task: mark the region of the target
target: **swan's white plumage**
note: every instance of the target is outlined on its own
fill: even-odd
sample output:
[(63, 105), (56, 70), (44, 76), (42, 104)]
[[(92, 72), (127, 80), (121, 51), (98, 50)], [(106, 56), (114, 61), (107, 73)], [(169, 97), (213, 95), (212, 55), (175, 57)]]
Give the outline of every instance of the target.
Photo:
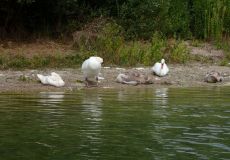
[(48, 84), (47, 78), (48, 77), (40, 74), (37, 74), (38, 79), (40, 80), (42, 84)]
[(51, 75), (46, 76), (39, 74), (37, 74), (37, 76), (41, 82), (42, 84), (46, 84), (58, 87), (61, 87), (65, 85), (65, 83), (62, 79), (60, 75), (54, 72), (52, 72)]
[(154, 73), (159, 76), (163, 76), (168, 75), (166, 74), (170, 71), (169, 70), (166, 64), (164, 59), (162, 59), (160, 64), (159, 62), (158, 62), (154, 64), (154, 66), (152, 68), (153, 73)]
[(84, 78), (87, 79), (94, 78), (98, 78), (101, 68), (101, 63), (103, 63), (103, 59), (100, 57), (93, 56), (89, 58), (83, 62), (82, 67), (82, 71), (84, 75)]

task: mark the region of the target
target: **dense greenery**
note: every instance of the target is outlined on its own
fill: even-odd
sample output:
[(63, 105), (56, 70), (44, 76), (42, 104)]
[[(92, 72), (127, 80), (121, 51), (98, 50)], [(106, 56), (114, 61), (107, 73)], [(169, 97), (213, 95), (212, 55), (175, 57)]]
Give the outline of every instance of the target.
[(191, 40), (193, 45), (198, 46), (200, 41), (210, 41), (214, 43), (217, 49), (223, 49), (226, 53), (221, 65), (227, 65), (230, 58), (230, 0), (130, 0), (30, 0), (0, 0), (0, 40), (3, 40), (1, 46), (12, 46), (7, 39), (20, 40), (32, 40), (46, 38), (60, 38), (73, 37), (73, 43), (71, 53), (60, 52), (50, 55), (37, 56), (40, 54), (25, 55), (24, 51), (16, 52), (0, 50), (0, 68), (17, 68), (58, 67), (69, 67), (81, 64), (83, 60), (92, 55), (102, 56), (107, 64), (127, 65), (150, 65), (164, 57), (169, 63), (185, 63), (189, 60), (208, 61), (205, 57), (194, 57), (190, 55), (186, 40)]
[(26, 38), (33, 36), (61, 36), (67, 33), (71, 33), (75, 30), (80, 30), (86, 23), (99, 16), (109, 17), (115, 20), (126, 32), (126, 39), (151, 39), (152, 35), (157, 31), (160, 32), (169, 37), (180, 38), (192, 38), (219, 39), (223, 37), (229, 36), (230, 30), (230, 0), (143, 0), (89, 0), (0, 0), (0, 37), (3, 38), (9, 37)]

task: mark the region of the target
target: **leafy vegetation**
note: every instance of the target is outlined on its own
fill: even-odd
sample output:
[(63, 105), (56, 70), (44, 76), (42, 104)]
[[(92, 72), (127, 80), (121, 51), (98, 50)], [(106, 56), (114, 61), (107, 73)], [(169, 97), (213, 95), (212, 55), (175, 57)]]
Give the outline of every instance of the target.
[(82, 0), (19, 0), (15, 1), (3, 0), (0, 3), (0, 19), (2, 23), (0, 25), (0, 37), (2, 38), (6, 37), (27, 38), (33, 34), (32, 38), (46, 35), (54, 37), (61, 37), (65, 34), (73, 33), (74, 31), (79, 30), (87, 23), (93, 19), (100, 16), (109, 17), (115, 20), (125, 31), (124, 33), (126, 38), (133, 40), (137, 38), (150, 40), (155, 32), (160, 32), (167, 37), (182, 38), (186, 38), (187, 39), (192, 37), (218, 40), (229, 35), (230, 31), (230, 4), (229, 0), (192, 0), (173, 0), (147, 0), (143, 1), (139, 0), (106, 0), (102, 1)]
[(217, 47), (223, 49), (227, 55), (225, 57), (226, 61), (230, 59), (229, 43), (230, 27), (230, 0), (173, 0), (147, 0), (143, 1), (139, 0), (106, 0), (102, 1), (84, 0), (17, 0), (13, 1), (5, 0), (1, 0), (0, 6), (0, 40), (5, 41), (12, 40), (24, 40), (29, 41), (46, 37), (58, 39), (59, 38), (63, 39), (73, 37), (74, 41), (73, 47), (74, 51), (70, 54), (64, 54), (61, 52), (56, 52), (55, 54), (42, 56), (34, 55), (27, 57), (20, 53), (12, 54), (7, 54), (1, 53), (0, 58), (0, 66), (3, 68), (23, 68), (28, 67), (32, 68), (43, 67), (69, 66), (78, 65), (90, 55), (97, 55), (103, 57), (107, 63), (121, 65), (152, 65), (153, 62), (159, 61), (162, 57), (173, 63), (186, 63), (190, 57), (189, 51), (184, 41), (189, 39), (192, 40), (192, 45), (199, 47), (202, 41), (209, 41), (214, 42)]
[(207, 38), (212, 38), (217, 41), (220, 41), (222, 37), (222, 34), (224, 30), (224, 20), (226, 13), (227, 5), (226, 7), (227, 1), (228, 0), (217, 0), (219, 1), (208, 0), (205, 12), (205, 30), (204, 37)]
[[(24, 53), (28, 52), (21, 49), (14, 51), (10, 51), (1, 53), (0, 61), (0, 65), (2, 69), (13, 68), (31, 68), (54, 67), (71, 67), (80, 65), (84, 59), (88, 58), (89, 56), (96, 55), (100, 56), (104, 58), (106, 64), (111, 64), (127, 66), (144, 65), (153, 65), (154, 62), (159, 61), (163, 57), (172, 62), (180, 63), (184, 63), (188, 60), (189, 54), (187, 49), (183, 42), (173, 39), (173, 44), (171, 41), (167, 41), (164, 36), (157, 32), (152, 36), (151, 41), (126, 41), (123, 35), (122, 28), (113, 21), (106, 24), (101, 31), (97, 36), (97, 40), (93, 43), (89, 45), (85, 45), (87, 39), (81, 39), (82, 44), (77, 48), (73, 50), (68, 54), (64, 53), (59, 50), (51, 51), (56, 53), (41, 56), (42, 53), (37, 54), (28, 56)], [(33, 52), (37, 52), (40, 50), (36, 50)], [(16, 55), (11, 53), (16, 52)]]
[[(151, 41), (137, 41), (139, 40), (131, 41), (125, 41), (124, 35), (120, 26), (113, 22), (108, 22), (104, 27), (101, 34), (99, 33), (97, 41), (90, 47), (82, 45), (81, 50), (86, 56), (97, 55), (102, 57), (106, 60), (105, 62), (109, 64), (126, 65), (128, 66), (140, 64), (145, 65), (152, 65), (153, 62), (160, 61), (163, 57), (172, 62), (181, 63), (185, 63), (189, 58), (189, 52), (186, 46), (183, 41), (178, 41), (172, 38), (173, 44), (171, 41), (167, 41), (163, 35), (157, 32), (152, 35)], [(85, 42), (82, 43), (85, 44)]]
[(180, 41), (178, 42), (174, 45), (171, 53), (169, 59), (170, 61), (178, 63), (186, 63), (184, 62), (188, 61), (189, 57), (189, 51), (186, 45), (183, 41), (181, 43)]

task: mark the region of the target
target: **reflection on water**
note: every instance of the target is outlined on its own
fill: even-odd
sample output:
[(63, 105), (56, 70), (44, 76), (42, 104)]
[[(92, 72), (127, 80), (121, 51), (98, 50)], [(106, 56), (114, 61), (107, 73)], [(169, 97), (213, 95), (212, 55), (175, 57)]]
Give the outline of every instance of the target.
[(168, 112), (168, 88), (157, 88), (156, 90), (155, 88), (154, 94), (155, 92), (155, 97), (153, 103), (153, 116), (154, 116), (162, 118), (167, 118), (169, 116), (170, 112)]
[(42, 92), (34, 95), (22, 94), (15, 95), (7, 94), (0, 94), (0, 128), (1, 132), (0, 141), (0, 147), (1, 159), (7, 160), (14, 159), (99, 159), (138, 159), (228, 159), (230, 156), (230, 133), (230, 120), (229, 116), (230, 110), (229, 106), (230, 102), (230, 88), (207, 88), (199, 89), (195, 88), (187, 89), (166, 88), (146, 89), (135, 89), (105, 90), (85, 90), (74, 93), (54, 92)]
[(81, 150), (81, 154), (85, 156), (80, 157), (82, 158), (84, 157), (88, 159), (90, 157), (86, 156), (88, 153), (89, 152), (90, 153), (92, 157), (97, 157), (97, 156), (100, 152), (99, 146), (101, 145), (102, 141), (100, 135), (101, 135), (101, 131), (102, 111), (102, 102), (101, 98), (99, 94), (94, 92), (87, 91), (83, 93), (82, 99), (82, 104), (83, 106), (82, 111), (82, 115), (84, 123), (80, 132), (81, 138), (82, 140), (79, 146), (79, 150)]
[(40, 102), (44, 105), (55, 104), (60, 103), (62, 102), (64, 98), (64, 94), (66, 93), (62, 92), (41, 92), (39, 93), (40, 97)]
[(167, 106), (168, 102), (168, 88), (158, 88), (155, 90), (156, 100), (156, 104), (163, 106)]
[(82, 109), (86, 112), (84, 113), (87, 113), (87, 118), (88, 116), (92, 117), (92, 119), (96, 121), (100, 121), (101, 120), (100, 117), (102, 113), (102, 108), (101, 110), (102, 105), (102, 101), (100, 95), (94, 93), (88, 92), (84, 94), (83, 97), (82, 101), (82, 105), (84, 105), (84, 109)]
[[(46, 136), (49, 136), (53, 138), (56, 138), (60, 136), (55, 132), (52, 132), (55, 130), (61, 127), (62, 124), (64, 123), (60, 122), (60, 117), (64, 117), (66, 113), (65, 110), (65, 108), (61, 107), (61, 103), (62, 104), (64, 100), (65, 94), (64, 92), (41, 92), (37, 95), (39, 96), (37, 105), (38, 109), (37, 111), (40, 117), (40, 124), (39, 124), (44, 131), (49, 131), (49, 134)], [(45, 142), (39, 142), (41, 141), (37, 139), (37, 140), (33, 142), (35, 143), (42, 146), (47, 147), (55, 146), (56, 145), (52, 145)]]

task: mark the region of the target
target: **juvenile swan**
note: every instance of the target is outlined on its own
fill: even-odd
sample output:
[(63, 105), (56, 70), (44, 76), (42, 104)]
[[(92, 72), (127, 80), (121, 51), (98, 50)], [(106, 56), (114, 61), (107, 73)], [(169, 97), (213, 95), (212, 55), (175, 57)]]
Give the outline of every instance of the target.
[(125, 74), (121, 73), (119, 74), (116, 79), (116, 82), (126, 84), (132, 85), (145, 84), (151, 84), (153, 83), (151, 79), (148, 75), (142, 73), (136, 72), (129, 72), (127, 73), (123, 73)]
[(39, 74), (37, 74), (37, 76), (43, 85), (44, 84), (51, 85), (57, 87), (61, 87), (65, 85), (65, 83), (62, 79), (60, 75), (54, 72), (52, 72), (51, 75), (46, 76)]
[(159, 76), (163, 76), (168, 75), (166, 74), (170, 71), (169, 70), (166, 64), (164, 59), (162, 59), (160, 64), (159, 62), (158, 62), (154, 64), (154, 66), (152, 68), (153, 73)]
[(133, 85), (137, 85), (139, 83), (136, 81), (131, 79), (129, 75), (123, 74), (121, 73), (117, 76), (116, 81), (116, 82), (120, 83)]
[(210, 71), (212, 72), (208, 72), (205, 76), (205, 77), (204, 81), (210, 83), (222, 82), (223, 80), (223, 78), (219, 72), (215, 71)]
[(89, 79), (93, 78), (93, 79), (95, 78), (98, 83), (99, 74), (101, 69), (101, 63), (103, 63), (103, 59), (100, 57), (93, 56), (89, 58), (83, 62), (82, 67), (82, 71), (84, 75), (85, 80), (87, 84), (87, 87), (89, 83)]

